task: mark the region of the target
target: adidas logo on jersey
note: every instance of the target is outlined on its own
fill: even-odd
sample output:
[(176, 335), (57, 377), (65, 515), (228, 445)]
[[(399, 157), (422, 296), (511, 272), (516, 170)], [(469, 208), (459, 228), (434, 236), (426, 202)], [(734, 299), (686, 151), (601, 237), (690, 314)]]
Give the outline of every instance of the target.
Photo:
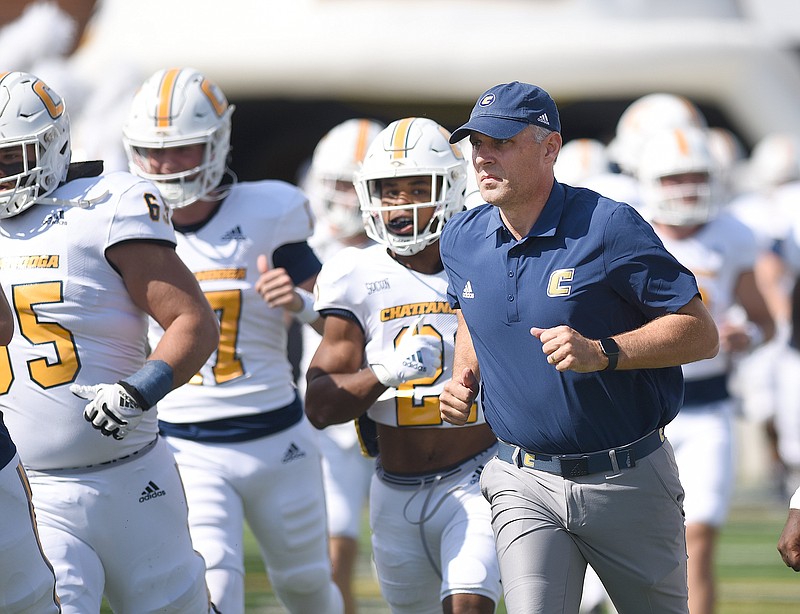
[(470, 478), (469, 485), (473, 485), (479, 483), (481, 474), (484, 466), (480, 466), (473, 472)]
[(283, 457), (281, 462), (285, 464), (298, 459), (305, 457), (306, 453), (299, 448), (293, 441), (286, 451)]
[(541, 122), (548, 125), (550, 124), (549, 119), (546, 113), (542, 113), (537, 119), (537, 121)]
[(237, 225), (222, 236), (222, 240), (229, 241), (233, 240), (238, 241), (245, 240), (246, 238), (242, 231), (240, 226)]
[(64, 217), (64, 209), (59, 208), (53, 211), (47, 215), (44, 219), (42, 223), (43, 226), (55, 225), (58, 224), (62, 225), (66, 224)]
[(143, 490), (139, 499), (140, 503), (156, 498), (156, 497), (165, 496), (166, 492), (158, 487), (159, 486), (152, 481), (149, 481), (145, 489)]
[(474, 298), (474, 293), (472, 288), (471, 281), (468, 280), (465, 285), (461, 296), (464, 298), (470, 299)]

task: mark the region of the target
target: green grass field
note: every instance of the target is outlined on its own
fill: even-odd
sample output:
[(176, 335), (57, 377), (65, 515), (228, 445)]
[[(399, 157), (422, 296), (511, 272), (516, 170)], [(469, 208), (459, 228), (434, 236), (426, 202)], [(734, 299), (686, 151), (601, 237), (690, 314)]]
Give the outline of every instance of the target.
[[(786, 517), (786, 508), (769, 497), (759, 500), (736, 504), (722, 534), (717, 557), (719, 599), (717, 614), (800, 614), (800, 575), (785, 567), (775, 547)], [(248, 535), (247, 546), (248, 555), (247, 562), (247, 612), (255, 614), (275, 614), (283, 612), (270, 591), (254, 541)], [(384, 614), (390, 612), (381, 598), (370, 566), (368, 550), (369, 542), (366, 529), (361, 539), (362, 549), (356, 592), (359, 598), (361, 614)], [(498, 614), (505, 612), (501, 606)]]
[[(735, 502), (730, 518), (722, 533), (717, 559), (719, 590), (718, 614), (800, 614), (800, 575), (785, 567), (776, 548), (777, 540), (786, 517), (786, 507), (769, 496), (756, 496)], [(246, 613), (251, 614), (278, 614), (283, 612), (271, 591), (253, 537), (248, 533), (246, 537)], [(361, 538), (362, 552), (358, 565), (357, 582), (355, 588), (359, 600), (360, 614), (385, 614), (389, 611), (382, 599), (369, 561), (369, 535), (366, 526)], [(505, 614), (502, 605), (497, 614)], [(111, 613), (105, 606), (102, 613)]]

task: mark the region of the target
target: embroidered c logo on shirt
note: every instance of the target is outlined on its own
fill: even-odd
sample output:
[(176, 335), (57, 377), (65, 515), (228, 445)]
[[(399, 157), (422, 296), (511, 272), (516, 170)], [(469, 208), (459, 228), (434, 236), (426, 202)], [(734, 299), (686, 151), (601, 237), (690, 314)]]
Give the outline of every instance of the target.
[(550, 297), (561, 297), (570, 295), (572, 286), (565, 283), (573, 280), (574, 274), (574, 268), (570, 268), (568, 269), (558, 269), (550, 274), (547, 290), (547, 295)]

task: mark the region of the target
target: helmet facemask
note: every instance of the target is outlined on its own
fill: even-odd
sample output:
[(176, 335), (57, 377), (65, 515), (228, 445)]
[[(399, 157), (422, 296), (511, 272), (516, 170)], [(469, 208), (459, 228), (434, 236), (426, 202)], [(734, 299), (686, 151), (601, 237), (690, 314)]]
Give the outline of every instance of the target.
[(656, 178), (658, 185), (654, 185), (649, 188), (650, 194), (649, 204), (652, 220), (658, 223), (675, 226), (691, 226), (704, 224), (715, 216), (718, 208), (716, 202), (711, 180), (707, 174), (701, 179), (702, 173), (692, 173), (697, 176), (690, 179), (687, 173), (682, 181), (679, 175)]
[(644, 145), (639, 168), (643, 213), (653, 222), (673, 226), (693, 226), (705, 224), (718, 213), (722, 192), (720, 188), (718, 167), (710, 149), (707, 131), (696, 128), (685, 127), (678, 129), (660, 131), (651, 137)]
[(347, 239), (358, 235), (364, 232), (364, 226), (357, 196), (351, 179), (347, 180), (339, 177), (326, 176), (324, 177), (316, 177), (309, 189), (309, 196), (314, 202), (315, 215), (326, 222), (333, 236), (338, 239)]
[(37, 141), (0, 144), (0, 171), (3, 175), (0, 179), (0, 219), (13, 216), (25, 209), (37, 199), (40, 190), (39, 179), (42, 169), (36, 162), (39, 158)]
[[(154, 147), (150, 145), (136, 145), (131, 141), (126, 142), (131, 172), (154, 183), (170, 208), (181, 208), (207, 197), (220, 184), (226, 168), (230, 128), (229, 124), (213, 131), (193, 138), (164, 140), (161, 146)], [(203, 145), (202, 160), (198, 165), (185, 170), (168, 173), (150, 173), (149, 150), (188, 146), (196, 144)]]
[(27, 73), (14, 72), (3, 75), (0, 79), (0, 167), (5, 176), (0, 178), (0, 219), (14, 216), (29, 208), (40, 199), (54, 191), (66, 178), (69, 167), (71, 154), (69, 132), (69, 119), (62, 100), (39, 79)]
[[(451, 191), (452, 185), (447, 175), (435, 172), (427, 176), (416, 173), (411, 175), (401, 174), (366, 181), (369, 191), (369, 203), (362, 206), (367, 235), (377, 242), (385, 245), (397, 254), (405, 256), (414, 255), (439, 239), (445, 223), (453, 215), (454, 209), (448, 199), (448, 195)], [(384, 204), (381, 194), (382, 181), (398, 177), (419, 177), (429, 181), (431, 198), (428, 202), (392, 204)], [(391, 214), (397, 211), (405, 211), (410, 213), (411, 233), (401, 233), (393, 229), (392, 219), (399, 220), (404, 223), (398, 225), (406, 226), (404, 218), (392, 218)], [(432, 209), (433, 213), (427, 223), (421, 223), (420, 218), (425, 217), (423, 211)], [(386, 222), (385, 216), (391, 220)]]

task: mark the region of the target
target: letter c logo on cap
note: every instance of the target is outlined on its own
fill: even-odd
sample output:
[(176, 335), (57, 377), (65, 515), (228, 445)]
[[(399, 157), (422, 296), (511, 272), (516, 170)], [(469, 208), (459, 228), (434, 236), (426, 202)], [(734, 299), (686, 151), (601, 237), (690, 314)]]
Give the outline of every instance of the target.
[(479, 101), (479, 106), (484, 107), (491, 105), (495, 100), (495, 96), (492, 92), (492, 94), (488, 94), (482, 98), (480, 102)]

